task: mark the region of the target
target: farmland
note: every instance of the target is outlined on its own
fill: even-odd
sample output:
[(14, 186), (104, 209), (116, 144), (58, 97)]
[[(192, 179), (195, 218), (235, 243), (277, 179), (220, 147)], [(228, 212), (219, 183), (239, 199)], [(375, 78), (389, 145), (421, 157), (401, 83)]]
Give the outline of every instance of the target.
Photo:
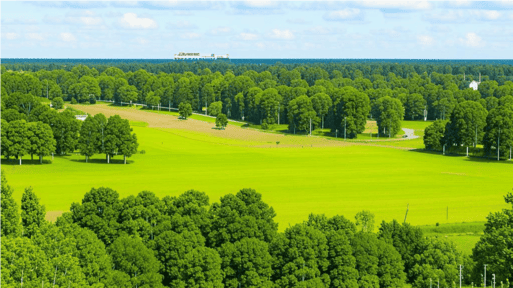
[[(461, 157), (448, 157), (410, 150), (379, 147), (401, 142), (400, 146), (408, 147), (408, 143), (420, 140), (407, 140), (375, 144), (329, 140), (324, 138), (266, 133), (256, 130), (231, 125), (225, 130), (212, 129), (212, 123), (194, 119), (179, 120), (174, 115), (155, 114), (128, 108), (122, 109), (101, 105), (83, 106), (78, 109), (90, 113), (121, 114), (132, 121), (133, 129), (145, 154), (137, 154), (131, 157), (127, 165), (122, 165), (122, 157), (114, 158), (114, 163), (106, 164), (104, 155), (94, 155), (86, 164), (82, 155), (74, 154), (54, 158), (52, 164), (37, 165), (25, 159), (22, 166), (3, 161), (3, 168), (15, 192), (14, 197), (19, 202), (24, 188), (31, 185), (52, 216), (69, 209), (71, 203), (81, 201), (83, 195), (93, 187), (105, 186), (117, 190), (122, 198), (148, 189), (160, 197), (179, 194), (190, 189), (205, 191), (213, 202), (218, 201), (220, 196), (250, 187), (263, 194), (263, 200), (275, 209), (280, 230), (306, 219), (309, 213), (324, 213), (329, 216), (340, 214), (350, 218), (363, 209), (374, 212), (378, 221), (396, 219), (403, 221), (406, 207), (409, 203), (408, 222), (415, 225), (483, 221), (488, 213), (506, 207), (502, 198), (511, 188), (512, 162), (500, 162)], [(420, 131), (424, 123), (413, 122), (410, 128)]]

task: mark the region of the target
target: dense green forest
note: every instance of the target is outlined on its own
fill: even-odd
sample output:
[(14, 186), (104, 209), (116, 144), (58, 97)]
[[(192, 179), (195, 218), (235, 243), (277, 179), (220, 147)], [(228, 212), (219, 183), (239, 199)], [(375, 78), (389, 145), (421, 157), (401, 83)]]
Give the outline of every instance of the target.
[[(12, 198), (13, 191), (2, 172), (1, 203), (2, 260), (1, 285), (7, 287), (36, 287), (40, 285), (56, 287), (360, 287), (403, 287), (408, 282), (414, 287), (427, 287), (439, 281), (441, 287), (455, 287), (459, 280), (459, 264), (463, 265), (463, 284), (482, 285), (482, 264), (488, 264), (488, 270), (495, 274), (497, 282), (510, 287), (509, 280), (513, 278), (510, 253), (503, 253), (513, 248), (512, 236), (513, 208), (490, 214), (483, 235), (470, 256), (461, 254), (450, 240), (423, 236), (422, 230), (406, 223), (383, 222), (375, 230), (372, 212), (367, 211), (358, 212), (353, 221), (343, 216), (310, 215), (303, 223), (288, 227), (282, 232), (278, 232), (278, 224), (273, 219), (277, 213), (264, 202), (261, 195), (252, 189), (243, 189), (236, 193), (223, 196), (218, 203), (210, 203), (206, 193), (190, 190), (177, 197), (159, 198), (147, 191), (121, 199), (116, 191), (105, 187), (95, 188), (85, 194), (81, 203), (75, 203), (54, 223), (45, 221), (45, 207), (41, 205), (35, 191), (28, 187), (24, 192), (21, 201), (21, 214), (18, 205)], [(505, 197), (506, 203), (513, 204), (513, 193)]]
[[(2, 64), (2, 96), (31, 94), (35, 96), (48, 97), (57, 108), (63, 101), (96, 103), (96, 99), (125, 103), (143, 103), (149, 107), (178, 107), (183, 103), (190, 104), (191, 110), (216, 116), (222, 113), (230, 119), (242, 120), (261, 125), (264, 130), (278, 123), (288, 124), (290, 133), (305, 133), (310, 129), (329, 128), (334, 134), (338, 131), (353, 139), (363, 132), (367, 119), (377, 120), (379, 135), (391, 137), (401, 130), (401, 120), (423, 119), (426, 110), (427, 119), (446, 121), (430, 128), (425, 148), (442, 151), (443, 146), (454, 147), (483, 145), (485, 153), (490, 154), (499, 148), (499, 156), (507, 156), (507, 152), (513, 144), (513, 124), (510, 120), (513, 107), (513, 65), (471, 64), (343, 63), (287, 64), (266, 65), (246, 64), (235, 65), (228, 62), (175, 62), (156, 64), (136, 63), (119, 63), (114, 66), (104, 64), (78, 65), (23, 63)], [(469, 89), (469, 82), (481, 79), (478, 90)]]

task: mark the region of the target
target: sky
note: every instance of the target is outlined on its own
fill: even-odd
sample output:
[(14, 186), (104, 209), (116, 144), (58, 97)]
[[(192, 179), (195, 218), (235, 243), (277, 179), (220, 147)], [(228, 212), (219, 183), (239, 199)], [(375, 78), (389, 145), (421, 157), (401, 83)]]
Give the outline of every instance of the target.
[(1, 58), (106, 58), (169, 59), (180, 52), (198, 52), (204, 54), (229, 54), (231, 58), (368, 58), (383, 59), (513, 59), (513, 1), (357, 1), (263, 1), (102, 1), (39, 1), (35, 2), (1, 1)]

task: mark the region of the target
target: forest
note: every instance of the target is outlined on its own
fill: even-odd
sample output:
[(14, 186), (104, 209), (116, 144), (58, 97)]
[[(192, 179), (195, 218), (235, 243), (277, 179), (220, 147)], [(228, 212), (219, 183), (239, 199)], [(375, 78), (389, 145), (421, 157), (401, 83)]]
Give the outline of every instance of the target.
[[(99, 99), (128, 105), (135, 103), (147, 105), (148, 109), (163, 107), (179, 107), (181, 103), (189, 104), (192, 110), (214, 116), (224, 114), (230, 119), (248, 121), (267, 129), (276, 124), (288, 124), (290, 133), (308, 133), (309, 129), (328, 128), (334, 135), (338, 132), (354, 139), (364, 130), (367, 119), (377, 120), (378, 136), (392, 137), (400, 131), (401, 120), (421, 120), (426, 116), (428, 120), (441, 120), (430, 128), (425, 142), (428, 149), (442, 151), (446, 145), (448, 151), (483, 145), (486, 156), (496, 152), (501, 157), (506, 157), (513, 144), (513, 124), (511, 118), (513, 108), (513, 66), (502, 64), (477, 64), (389, 63), (328, 63), (259, 65), (255, 64), (234, 64), (227, 62), (199, 62), (142, 63), (134, 62), (111, 64), (76, 65), (29, 63), (10, 63), (2, 65), (2, 95), (23, 94), (49, 98), (56, 107), (62, 106), (63, 101), (96, 103)], [(468, 87), (471, 81), (480, 81), (477, 90)], [(7, 115), (14, 113), (8, 110)]]
[[(23, 193), (20, 207), (12, 197), (13, 192), (2, 170), (1, 192), (2, 272), (1, 286), (51, 287), (235, 287), (404, 287), (405, 283), (426, 288), (438, 283), (442, 287), (456, 287), (459, 282), (459, 269), (462, 264), (463, 285), (482, 286), (482, 268), (484, 263), (495, 274), (497, 283), (509, 288), (513, 273), (510, 253), (502, 253), (512, 246), (513, 208), (489, 214), (484, 233), (470, 256), (461, 254), (449, 239), (434, 237), (425, 237), (421, 229), (399, 221), (383, 222), (375, 229), (374, 216), (370, 211), (362, 211), (356, 214), (353, 221), (341, 215), (330, 217), (312, 214), (302, 223), (287, 227), (279, 233), (275, 210), (264, 202), (261, 194), (249, 188), (221, 197), (220, 202), (212, 203), (204, 192), (189, 190), (176, 197), (167, 196), (160, 199), (148, 190), (122, 199), (116, 191), (106, 187), (92, 188), (79, 203), (75, 203), (54, 223), (45, 220), (45, 207), (41, 205), (35, 191), (28, 186)], [(506, 203), (513, 205), (513, 193), (504, 197)]]

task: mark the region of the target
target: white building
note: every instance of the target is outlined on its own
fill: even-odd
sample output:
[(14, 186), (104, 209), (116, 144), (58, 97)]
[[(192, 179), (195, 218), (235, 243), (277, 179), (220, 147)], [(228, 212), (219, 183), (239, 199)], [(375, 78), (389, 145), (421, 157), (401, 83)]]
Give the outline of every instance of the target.
[(85, 121), (85, 119), (86, 119), (88, 115), (87, 114), (85, 115), (75, 115), (76, 119), (83, 121)]
[(174, 59), (177, 60), (210, 60), (225, 59), (229, 59), (229, 54), (221, 55), (214, 54), (206, 55), (202, 55), (199, 53), (191, 53), (179, 52), (179, 54), (174, 54)]
[(469, 88), (472, 88), (474, 90), (478, 90), (478, 85), (479, 87), (480, 82), (476, 82), (475, 80), (473, 81), (469, 84)]
[(479, 82), (478, 82), (474, 80), (469, 84), (469, 88), (472, 88), (474, 90), (478, 90), (478, 87), (481, 82), (481, 74), (479, 74)]

